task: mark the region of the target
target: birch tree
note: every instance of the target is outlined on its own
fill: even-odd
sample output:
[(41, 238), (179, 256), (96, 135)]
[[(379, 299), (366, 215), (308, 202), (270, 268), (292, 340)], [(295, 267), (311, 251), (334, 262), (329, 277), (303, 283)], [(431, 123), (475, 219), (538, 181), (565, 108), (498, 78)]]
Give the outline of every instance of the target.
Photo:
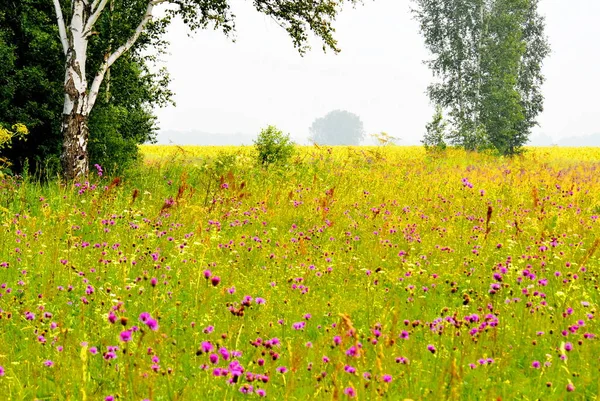
[[(89, 131), (88, 122), (102, 85), (111, 66), (148, 32), (153, 24), (166, 25), (179, 16), (191, 30), (210, 28), (218, 29), (228, 36), (234, 31), (234, 16), (230, 9), (230, 0), (113, 0), (131, 8), (131, 20), (135, 20), (128, 37), (120, 43), (113, 43), (101, 60), (88, 60), (88, 44), (97, 33), (94, 28), (99, 19), (110, 9), (109, 0), (53, 0), (60, 40), (65, 58), (64, 97), (63, 115), (61, 128), (63, 139), (61, 161), (65, 179), (73, 179), (87, 175), (89, 162), (88, 153)], [(310, 31), (322, 40), (324, 50), (328, 48), (336, 52), (340, 51), (334, 36), (333, 23), (344, 2), (355, 3), (359, 0), (251, 0), (256, 10), (270, 17), (288, 33), (294, 45), (301, 54), (309, 49), (309, 37)], [(163, 6), (161, 16), (158, 20), (156, 14), (158, 5)], [(85, 69), (92, 65), (98, 65), (91, 74)]]
[(432, 103), (447, 114), (449, 126), (444, 139), (454, 145), (470, 150), (494, 148), (501, 154), (515, 154), (526, 143), (538, 115), (543, 109), (543, 98), (541, 88), (544, 78), (541, 72), (542, 62), (549, 53), (549, 47), (544, 32), (544, 21), (537, 11), (538, 0), (413, 0), (416, 5), (414, 12), (427, 48), (434, 57), (426, 62), (434, 74), (435, 81), (428, 87), (428, 94)]

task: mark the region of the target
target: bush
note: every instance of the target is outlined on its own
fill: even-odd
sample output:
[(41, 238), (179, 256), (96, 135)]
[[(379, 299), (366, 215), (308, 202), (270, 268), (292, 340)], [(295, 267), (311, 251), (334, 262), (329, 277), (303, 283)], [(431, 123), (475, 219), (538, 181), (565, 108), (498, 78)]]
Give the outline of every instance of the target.
[(262, 130), (254, 142), (254, 146), (258, 153), (258, 162), (264, 165), (277, 164), (275, 163), (285, 164), (292, 156), (295, 150), (295, 145), (290, 139), (289, 134), (284, 134), (274, 126), (271, 125)]
[(426, 125), (426, 132), (422, 141), (421, 141), (428, 152), (433, 151), (441, 151), (445, 150), (447, 146), (445, 141), (446, 137), (446, 130), (447, 124), (443, 119), (442, 110), (438, 105), (434, 114), (432, 121)]

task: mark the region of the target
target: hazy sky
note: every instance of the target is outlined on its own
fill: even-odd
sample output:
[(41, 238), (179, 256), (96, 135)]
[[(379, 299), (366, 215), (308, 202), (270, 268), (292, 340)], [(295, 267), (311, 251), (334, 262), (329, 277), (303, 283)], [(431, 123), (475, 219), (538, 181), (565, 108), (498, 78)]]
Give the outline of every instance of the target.
[[(365, 0), (363, 6), (348, 7), (339, 15), (335, 25), (341, 53), (323, 53), (321, 43), (316, 39), (312, 41), (313, 49), (302, 58), (294, 48), (287, 34), (270, 19), (255, 11), (250, 0), (232, 0), (232, 8), (236, 16), (236, 43), (219, 32), (210, 30), (200, 31), (189, 37), (183, 23), (172, 24), (167, 38), (171, 43), (169, 54), (162, 57), (170, 72), (177, 106), (157, 110), (161, 131), (199, 131), (215, 133), (241, 133), (253, 138), (265, 125), (274, 124), (300, 142), (309, 136), (308, 128), (315, 119), (335, 109), (349, 110), (360, 117), (368, 134), (383, 131), (402, 139), (398, 144), (415, 144), (420, 140), (433, 111), (424, 92), (432, 76), (422, 61), (429, 57), (411, 14), (409, 0)], [(543, 70), (547, 80), (544, 86), (545, 110), (538, 118), (540, 125), (533, 133), (549, 135), (554, 139), (600, 133), (600, 0), (540, 0), (540, 13), (546, 17), (546, 30), (553, 52), (545, 62)]]

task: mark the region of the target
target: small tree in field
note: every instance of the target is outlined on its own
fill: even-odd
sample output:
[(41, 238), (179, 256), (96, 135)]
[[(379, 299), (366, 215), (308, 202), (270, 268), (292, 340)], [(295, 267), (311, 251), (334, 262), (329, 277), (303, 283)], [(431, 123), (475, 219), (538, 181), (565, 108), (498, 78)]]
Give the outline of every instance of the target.
[(254, 142), (255, 147), (258, 153), (258, 162), (264, 165), (268, 165), (277, 163), (284, 164), (291, 158), (295, 150), (294, 144), (290, 139), (289, 134), (285, 134), (274, 126), (270, 125), (265, 129), (263, 129)]

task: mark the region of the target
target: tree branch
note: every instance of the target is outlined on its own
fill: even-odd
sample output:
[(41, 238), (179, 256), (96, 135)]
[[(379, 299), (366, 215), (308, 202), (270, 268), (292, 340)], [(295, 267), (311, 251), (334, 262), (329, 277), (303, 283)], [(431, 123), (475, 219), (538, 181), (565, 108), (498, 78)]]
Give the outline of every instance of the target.
[(68, 41), (65, 24), (63, 15), (61, 7), (59, 0), (53, 0), (56, 13), (57, 17), (57, 22), (59, 30), (60, 39), (62, 44), (64, 54), (66, 55), (68, 51)]
[[(93, 26), (96, 22), (107, 4), (108, 0), (100, 0), (98, 5), (98, 0), (95, 0), (92, 6), (92, 14), (89, 18), (85, 26), (84, 33), (88, 37), (92, 30)], [(94, 10), (94, 5), (96, 7)]]
[(105, 56), (105, 60), (101, 66), (93, 81), (89, 92), (87, 106), (87, 113), (90, 112), (95, 102), (102, 82), (107, 71), (118, 58), (132, 47), (152, 18), (152, 12), (155, 4), (167, 1), (165, 0), (150, 0), (148, 4), (146, 11), (143, 17), (132, 36), (122, 45), (111, 54)]

